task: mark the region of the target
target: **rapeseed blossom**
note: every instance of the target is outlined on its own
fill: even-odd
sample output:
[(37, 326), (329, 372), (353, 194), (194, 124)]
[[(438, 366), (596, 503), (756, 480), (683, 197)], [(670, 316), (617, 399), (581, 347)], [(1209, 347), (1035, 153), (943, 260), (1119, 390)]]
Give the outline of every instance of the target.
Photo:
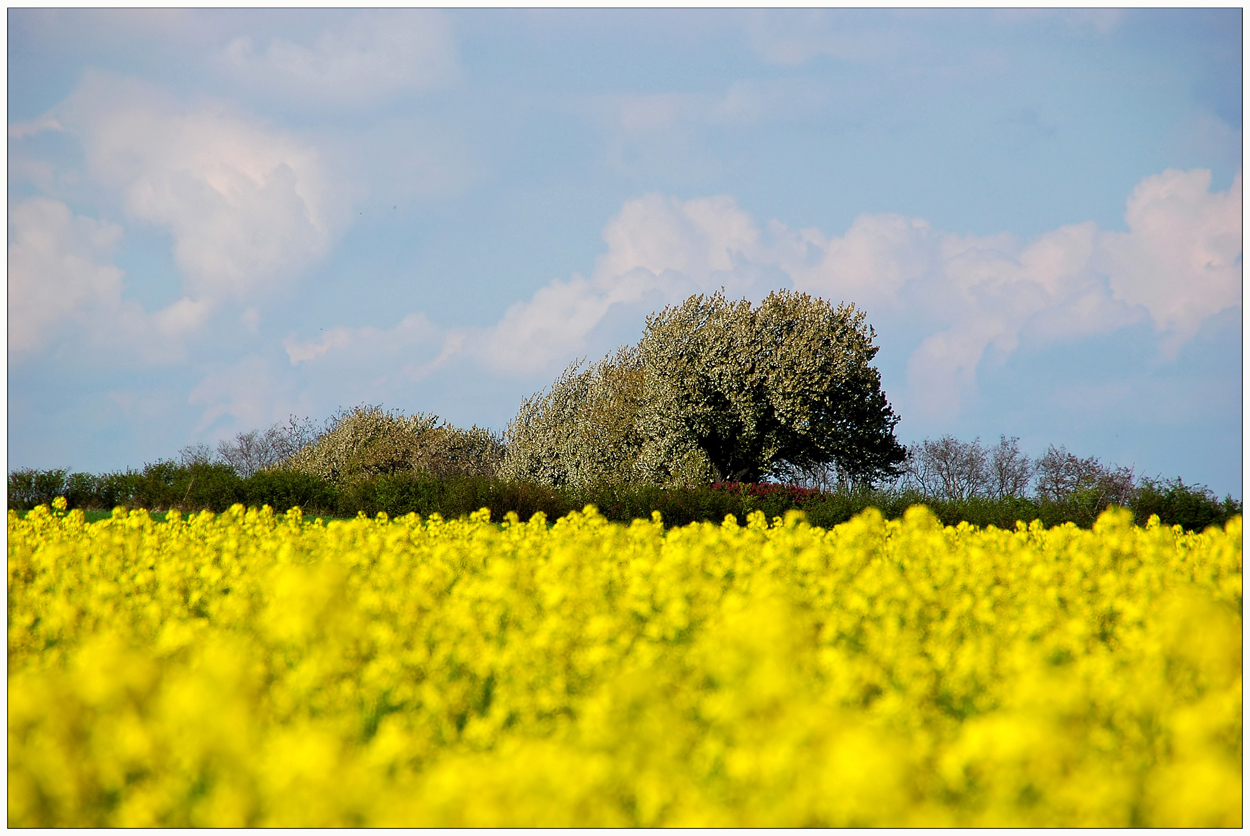
[(9, 826), (1241, 826), (1241, 519), (1198, 535), (1152, 523), (1136, 528), (1126, 511), (1105, 512), (1092, 530), (1019, 524), (1014, 531), (943, 526), (922, 507), (893, 522), (872, 510), (828, 531), (806, 525), (800, 514), (666, 529), (660, 519), (613, 525), (590, 507), (555, 521), (418, 518), (324, 521), (242, 507), (155, 522), (145, 511), (118, 511), (92, 525), (61, 502), (9, 520)]

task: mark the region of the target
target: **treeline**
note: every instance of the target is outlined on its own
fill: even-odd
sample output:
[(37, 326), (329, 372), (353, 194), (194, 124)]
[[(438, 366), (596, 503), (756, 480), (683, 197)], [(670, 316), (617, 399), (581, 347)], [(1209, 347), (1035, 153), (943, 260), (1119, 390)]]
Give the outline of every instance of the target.
[(873, 361), (875, 333), (854, 305), (839, 305), (791, 291), (775, 291), (758, 304), (698, 294), (648, 317), (642, 339), (588, 366), (575, 361), (550, 387), (525, 400), (502, 436), (480, 427), (461, 429), (428, 414), (407, 415), (368, 405), (338, 412), (321, 428), (306, 419), (240, 434), (233, 440), (184, 448), (177, 458), (110, 475), (24, 470), (9, 474), (9, 507), (23, 511), (63, 494), (72, 508), (109, 510), (115, 507), (223, 511), (235, 503), (343, 517), (375, 513), (459, 516), (488, 506), (497, 520), (510, 511), (525, 519), (541, 510), (550, 518), (594, 503), (608, 518), (625, 521), (659, 510), (671, 525), (762, 511), (770, 517), (801, 508), (814, 525), (834, 525), (873, 505), (892, 519), (914, 504), (926, 504), (945, 522), (1011, 527), (1016, 521), (1089, 525), (1111, 504), (1131, 509), (1142, 524), (1152, 515), (1193, 530), (1224, 522), (1242, 510), (1240, 502), (1176, 480), (1137, 479), (1131, 468), (1115, 467), (1053, 447), (1035, 461), (1022, 453), (1013, 437), (988, 448), (947, 436), (907, 448), (893, 436), (898, 417), (885, 398)]
[(299, 505), (308, 516), (339, 517), (416, 514), (456, 518), (486, 507), (497, 521), (512, 511), (524, 520), (542, 511), (550, 520), (593, 503), (609, 519), (625, 522), (659, 511), (668, 525), (721, 520), (730, 513), (742, 521), (756, 509), (770, 518), (801, 509), (812, 524), (828, 527), (846, 521), (870, 506), (878, 508), (888, 519), (899, 518), (911, 505), (926, 504), (946, 524), (967, 523), (1005, 528), (1039, 519), (1047, 527), (1070, 521), (1086, 528), (1111, 504), (1129, 508), (1140, 525), (1156, 514), (1164, 524), (1199, 531), (1241, 514), (1241, 503), (1229, 497), (1219, 501), (1207, 488), (1172, 480), (1135, 478), (1131, 469), (1109, 466), (1053, 447), (1035, 461), (1022, 454), (1015, 439), (1002, 439), (993, 449), (947, 437), (910, 447), (904, 471), (894, 482), (869, 486), (849, 484), (830, 471), (776, 473), (774, 482), (660, 486), (601, 482), (593, 485), (555, 486), (503, 478), (497, 472), (504, 453), (503, 440), (483, 429), (460, 430), (427, 415), (407, 416), (368, 406), (336, 414), (320, 431), (305, 420), (241, 434), (214, 449), (203, 446), (185, 448), (176, 459), (147, 464), (141, 469), (97, 475), (56, 470), (17, 470), (8, 476), (8, 507), (22, 512), (63, 495), (72, 509), (109, 510), (116, 507), (220, 512), (237, 503), (258, 507), (266, 504), (280, 511)]

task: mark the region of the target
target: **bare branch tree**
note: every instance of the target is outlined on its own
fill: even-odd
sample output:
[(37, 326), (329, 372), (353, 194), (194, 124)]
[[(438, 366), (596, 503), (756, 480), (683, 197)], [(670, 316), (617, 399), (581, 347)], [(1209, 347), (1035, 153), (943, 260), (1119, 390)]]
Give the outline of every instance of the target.
[(193, 445), (189, 445), (183, 448), (179, 452), (179, 463), (186, 468), (194, 465), (211, 464), (214, 462), (214, 449), (203, 443)]
[(1133, 469), (1128, 467), (1112, 467), (1102, 464), (1096, 457), (1080, 458), (1068, 452), (1065, 447), (1051, 445), (1043, 456), (1036, 462), (1038, 498), (1044, 501), (1073, 504), (1084, 508), (1091, 522), (1096, 514), (1113, 504), (1128, 507), (1135, 497), (1137, 490)]
[(936, 440), (927, 439), (912, 449), (908, 462), (911, 479), (924, 494), (933, 498), (961, 501), (975, 495), (985, 495), (991, 483), (987, 451), (980, 445), (979, 438), (970, 443), (962, 442), (947, 434)]
[(1036, 467), (1028, 456), (1019, 450), (1017, 437), (1000, 436), (1000, 442), (990, 451), (989, 470), (989, 493), (992, 499), (1001, 499), (1007, 497), (1022, 497), (1026, 495)]
[[(299, 451), (316, 440), (319, 434), (312, 419), (299, 419), (292, 414), (285, 425), (276, 423), (264, 431), (253, 430), (238, 433), (233, 441), (223, 440), (217, 444), (216, 452), (219, 460), (231, 466), (241, 478), (246, 478), (262, 470), (279, 466)], [(206, 448), (206, 445), (200, 445), (195, 449)]]

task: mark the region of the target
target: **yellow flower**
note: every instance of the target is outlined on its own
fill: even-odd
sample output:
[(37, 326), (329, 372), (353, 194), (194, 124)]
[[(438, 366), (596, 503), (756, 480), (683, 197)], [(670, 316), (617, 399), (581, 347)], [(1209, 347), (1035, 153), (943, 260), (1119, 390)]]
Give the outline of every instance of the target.
[(875, 509), (829, 531), (808, 526), (799, 514), (665, 529), (658, 514), (627, 526), (608, 523), (592, 505), (548, 525), (544, 515), (493, 523), (486, 509), (459, 520), (378, 517), (326, 523), (262, 507), (154, 521), (146, 511), (115, 510), (111, 519), (89, 525), (61, 499), (22, 518), (9, 513), (9, 826), (867, 826), (1241, 826), (1241, 519), (1197, 535), (1105, 514), (1092, 530), (1020, 524), (1008, 530), (945, 527), (925, 508), (888, 522)]

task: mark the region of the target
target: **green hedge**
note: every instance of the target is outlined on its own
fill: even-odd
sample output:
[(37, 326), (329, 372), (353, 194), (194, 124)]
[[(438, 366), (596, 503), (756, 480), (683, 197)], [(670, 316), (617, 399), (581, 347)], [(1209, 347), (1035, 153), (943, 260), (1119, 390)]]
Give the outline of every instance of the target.
[[(340, 517), (417, 514), (459, 518), (486, 506), (495, 521), (514, 511), (524, 521), (541, 510), (551, 520), (592, 503), (609, 519), (625, 522), (659, 512), (669, 526), (699, 521), (719, 522), (732, 513), (741, 523), (751, 511), (762, 511), (770, 520), (798, 507), (812, 524), (827, 527), (845, 522), (869, 507), (877, 507), (887, 519), (899, 519), (909, 506), (926, 504), (943, 523), (1012, 528), (1016, 522), (1039, 520), (1048, 527), (1070, 521), (1087, 528), (1103, 508), (1083, 504), (1079, 498), (1058, 503), (1018, 497), (995, 500), (976, 497), (958, 502), (928, 499), (918, 492), (867, 490), (824, 493), (764, 485), (727, 484), (687, 489), (612, 485), (559, 490), (528, 483), (500, 481), (481, 476), (434, 477), (413, 472), (381, 476), (341, 486), (308, 474), (282, 470), (264, 471), (242, 479), (228, 465), (157, 462), (142, 469), (99, 475), (53, 470), (17, 470), (8, 475), (8, 507), (22, 512), (64, 495), (70, 508), (107, 511), (115, 507), (222, 512), (238, 502), (253, 508), (266, 504), (281, 512), (298, 505), (307, 516)], [(1169, 482), (1145, 480), (1130, 507), (1140, 525), (1156, 513), (1164, 524), (1199, 531), (1242, 513), (1241, 503), (1228, 496), (1221, 502), (1205, 488), (1184, 485), (1179, 479)]]

